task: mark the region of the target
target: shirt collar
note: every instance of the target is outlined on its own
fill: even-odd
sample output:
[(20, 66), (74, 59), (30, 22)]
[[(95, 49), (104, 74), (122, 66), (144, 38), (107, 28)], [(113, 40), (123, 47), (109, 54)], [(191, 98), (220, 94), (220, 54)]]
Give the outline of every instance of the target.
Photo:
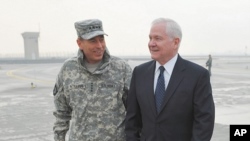
[[(163, 65), (168, 74), (171, 75), (175, 64), (177, 60), (178, 56), (178, 54), (176, 54), (173, 58)], [(156, 73), (161, 65), (160, 64), (157, 60), (156, 62), (156, 66), (155, 73)]]

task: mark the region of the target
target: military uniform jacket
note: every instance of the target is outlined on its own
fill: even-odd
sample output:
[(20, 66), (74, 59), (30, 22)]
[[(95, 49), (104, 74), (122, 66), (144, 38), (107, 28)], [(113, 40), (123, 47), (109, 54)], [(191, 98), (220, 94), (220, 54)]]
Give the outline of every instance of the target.
[(55, 141), (65, 141), (65, 135), (69, 129), (69, 141), (125, 141), (124, 127), (125, 113), (126, 115), (125, 104), (126, 98), (130, 83), (131, 73), (131, 69), (127, 62), (116, 57), (110, 56), (106, 49), (102, 62), (99, 66), (93, 73), (88, 71), (86, 67), (83, 64), (84, 56), (81, 50), (78, 51), (78, 56), (65, 61), (58, 75), (53, 93), (54, 93), (54, 99), (55, 107), (54, 116), (56, 117), (56, 121), (54, 125), (54, 135)]

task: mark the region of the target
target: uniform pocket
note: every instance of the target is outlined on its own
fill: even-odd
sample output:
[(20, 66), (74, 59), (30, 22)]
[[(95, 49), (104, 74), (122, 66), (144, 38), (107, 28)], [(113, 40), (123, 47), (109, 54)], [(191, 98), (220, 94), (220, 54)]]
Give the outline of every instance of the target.
[(70, 84), (72, 85), (65, 86), (64, 90), (66, 98), (69, 103), (69, 104), (73, 109), (77, 107), (81, 107), (83, 108), (87, 105), (87, 101), (88, 97), (87, 96), (87, 92), (86, 85), (82, 84)]
[(122, 98), (121, 85), (119, 83), (109, 82), (103, 82), (98, 84), (98, 95), (100, 102), (100, 104), (104, 111), (110, 110), (114, 110), (114, 108), (116, 108), (119, 104), (121, 100), (122, 102)]

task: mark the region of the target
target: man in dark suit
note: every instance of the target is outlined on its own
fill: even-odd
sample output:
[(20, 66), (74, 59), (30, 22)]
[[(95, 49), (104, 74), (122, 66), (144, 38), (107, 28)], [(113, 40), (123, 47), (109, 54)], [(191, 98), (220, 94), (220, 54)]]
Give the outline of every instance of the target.
[(205, 141), (209, 141), (212, 135), (214, 126), (215, 110), (210, 81), (209, 72), (204, 68), (192, 62), (182, 59), (178, 52), (182, 36), (181, 28), (176, 22), (170, 19), (160, 18), (153, 21), (150, 32), (148, 46), (153, 60), (138, 66), (134, 68), (129, 92), (127, 102), (127, 109), (125, 133), (126, 133), (126, 141)]

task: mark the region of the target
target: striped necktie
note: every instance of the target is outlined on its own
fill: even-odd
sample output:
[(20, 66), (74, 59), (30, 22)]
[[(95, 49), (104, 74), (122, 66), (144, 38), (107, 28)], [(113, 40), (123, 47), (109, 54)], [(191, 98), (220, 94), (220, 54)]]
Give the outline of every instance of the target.
[(163, 66), (161, 66), (159, 67), (160, 71), (160, 74), (158, 78), (155, 92), (155, 96), (156, 104), (157, 112), (158, 114), (161, 108), (161, 105), (164, 97), (165, 91), (165, 84), (164, 73), (163, 73), (165, 69)]

